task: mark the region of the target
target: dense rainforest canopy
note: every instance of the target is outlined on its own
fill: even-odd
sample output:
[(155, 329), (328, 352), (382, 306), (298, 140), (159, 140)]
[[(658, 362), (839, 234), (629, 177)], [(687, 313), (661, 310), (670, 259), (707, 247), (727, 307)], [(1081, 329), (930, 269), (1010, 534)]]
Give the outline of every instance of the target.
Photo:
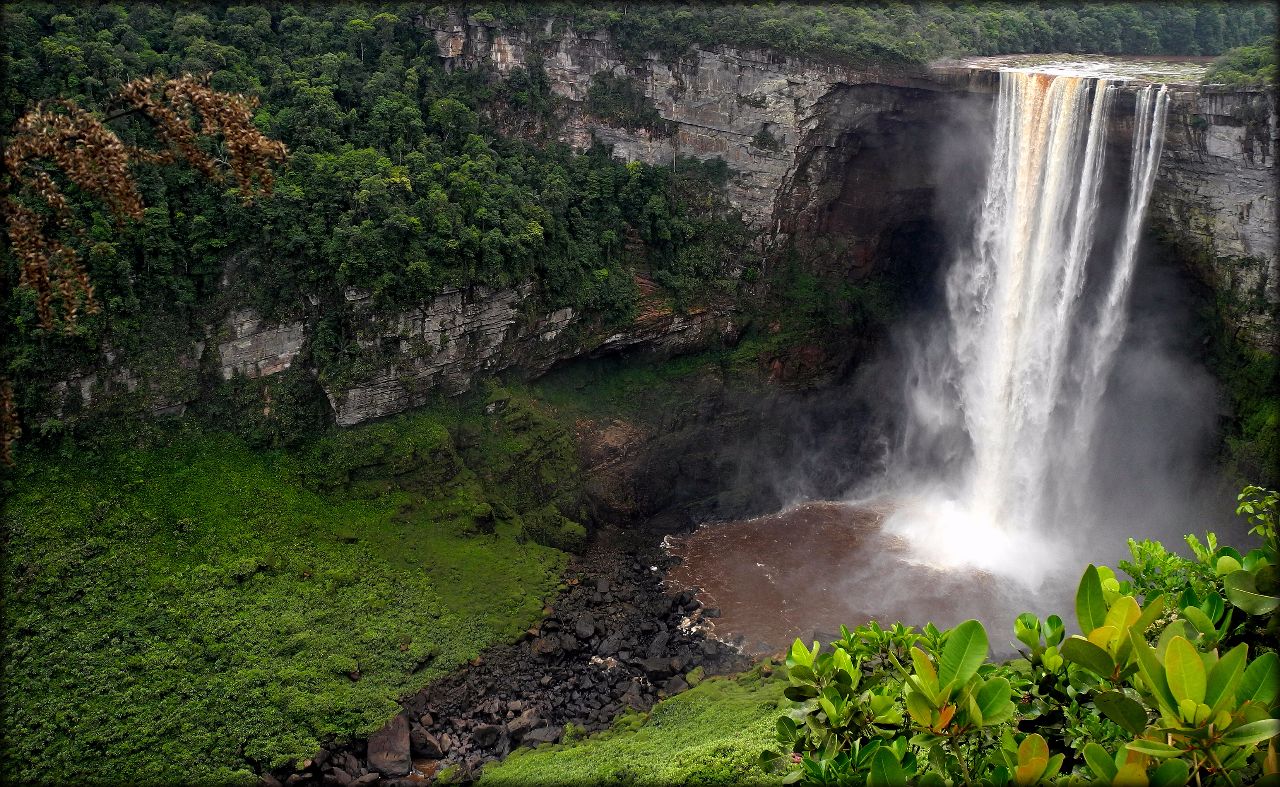
[[(100, 112), (115, 88), (140, 75), (208, 74), (212, 89), (260, 97), (256, 125), (294, 153), (272, 196), (248, 208), (188, 170), (135, 167), (147, 207), (144, 217), (118, 233), (102, 207), (83, 200), (84, 256), (106, 311), (76, 327), (71, 337), (36, 329), (29, 294), (11, 289), (17, 272), (6, 254), (6, 292), (0, 314), (20, 339), (5, 343), (0, 362), (25, 398), (24, 382), (72, 362), (103, 336), (126, 349), (139, 326), (161, 313), (182, 318), (214, 292), (229, 258), (257, 280), (254, 305), (270, 320), (296, 310), (304, 297), (337, 298), (346, 286), (368, 289), (382, 302), (411, 302), (447, 287), (538, 282), (547, 307), (574, 306), (607, 321), (626, 321), (638, 306), (637, 274), (656, 283), (677, 306), (712, 297), (755, 271), (747, 230), (716, 195), (729, 172), (722, 162), (623, 165), (601, 147), (579, 156), (553, 140), (565, 108), (538, 67), (518, 71), (503, 81), (487, 71), (448, 71), (438, 56), (433, 27), (459, 11), (477, 23), (520, 28), (551, 37), (567, 23), (583, 33), (606, 29), (626, 54), (676, 56), (695, 44), (727, 43), (879, 65), (908, 65), (941, 55), (1027, 51), (1099, 51), (1111, 53), (1215, 54), (1271, 32), (1276, 16), (1270, 4), (1233, 4), (1228, 25), (1225, 3), (1075, 3), (1027, 4), (898, 3), (857, 6), (674, 4), (489, 4), (459, 9), (421, 4), (108, 4), (73, 7), (36, 2), (5, 5), (5, 70), (0, 123), (6, 129), (35, 101), (61, 97)], [(664, 134), (663, 122), (624, 79), (595, 81), (585, 109), (622, 125)], [(332, 324), (311, 349), (318, 368), (335, 372), (343, 366), (344, 328)], [(111, 124), (127, 143), (146, 134), (145, 125), (127, 117)]]

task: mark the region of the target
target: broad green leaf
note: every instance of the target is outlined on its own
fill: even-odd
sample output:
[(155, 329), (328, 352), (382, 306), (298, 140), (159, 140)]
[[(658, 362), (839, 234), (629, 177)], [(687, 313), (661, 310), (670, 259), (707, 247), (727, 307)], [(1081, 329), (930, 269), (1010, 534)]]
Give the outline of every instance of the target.
[(1244, 671), (1248, 646), (1242, 643), (1234, 648), (1217, 661), (1208, 672), (1204, 702), (1216, 712), (1233, 705), (1236, 690)]
[(907, 780), (907, 776), (903, 768), (890, 749), (882, 747), (876, 750), (871, 759), (870, 768), (867, 783), (868, 787), (905, 787)]
[(1175, 699), (1181, 701), (1187, 699), (1198, 704), (1204, 702), (1207, 679), (1203, 662), (1199, 654), (1186, 638), (1176, 636), (1170, 642), (1165, 655), (1165, 672), (1169, 688)]
[(1043, 781), (1048, 781), (1057, 776), (1060, 771), (1065, 760), (1065, 754), (1059, 753), (1052, 756), (1045, 771), (1041, 777)]
[(1166, 679), (1164, 666), (1158, 660), (1155, 653), (1141, 635), (1131, 629), (1128, 633), (1133, 651), (1136, 655), (1142, 677), (1159, 703), (1167, 714), (1176, 717), (1178, 704), (1170, 690)]
[(1225, 609), (1225, 605), (1223, 597), (1215, 592), (1210, 592), (1203, 601), (1189, 606), (1195, 606), (1202, 610), (1210, 619), (1216, 622), (1220, 619)]
[(1046, 632), (1045, 637), (1046, 643), (1051, 646), (1057, 645), (1062, 641), (1065, 631), (1063, 622), (1059, 616), (1055, 615), (1051, 615), (1046, 619), (1045, 630)]
[(1280, 690), (1280, 658), (1274, 651), (1260, 655), (1252, 661), (1246, 669), (1237, 688), (1236, 697), (1238, 703), (1249, 701), (1256, 702), (1269, 708), (1275, 701)]
[(788, 668), (788, 677), (794, 683), (817, 684), (818, 680), (817, 676), (811, 668), (802, 664), (796, 664)]
[(792, 645), (787, 658), (787, 665), (789, 668), (796, 664), (808, 667), (812, 667), (813, 660), (810, 651), (798, 637)]
[(1215, 565), (1215, 573), (1219, 576), (1224, 576), (1231, 573), (1242, 570), (1242, 565), (1240, 561), (1229, 555), (1223, 555), (1218, 558)]
[(982, 625), (978, 620), (967, 620), (951, 631), (943, 650), (939, 665), (938, 678), (943, 685), (950, 683), (958, 687), (963, 686), (975, 673), (986, 658), (988, 647), (988, 640)]
[(1236, 746), (1245, 746), (1258, 743), (1264, 740), (1280, 735), (1280, 719), (1262, 719), (1230, 730), (1222, 736), (1222, 742)]
[(1210, 634), (1216, 631), (1214, 625), (1207, 615), (1197, 607), (1189, 607), (1181, 611), (1184, 616), (1201, 634)]
[(782, 716), (777, 719), (776, 724), (777, 734), (780, 741), (789, 741), (793, 740), (796, 734), (796, 724), (792, 719), (786, 716)]
[(968, 694), (965, 700), (961, 700), (965, 705), (968, 711), (969, 723), (980, 727), (986, 726), (983, 717), (981, 710), (972, 694)]
[[(860, 676), (860, 671), (855, 668), (848, 653), (842, 649), (837, 648), (832, 655), (832, 662), (834, 667), (852, 676)], [(856, 687), (856, 679), (852, 685)]]
[(1088, 640), (1077, 635), (1073, 635), (1065, 640), (1062, 645), (1060, 651), (1063, 658), (1086, 668), (1100, 676), (1105, 677), (1111, 676), (1114, 671), (1114, 663), (1107, 652)]
[(1280, 591), (1280, 567), (1268, 564), (1261, 565), (1253, 572), (1256, 592), (1274, 597)]
[(1091, 563), (1085, 571), (1078, 587), (1076, 598), (1076, 610), (1078, 623), (1082, 632), (1089, 632), (1105, 624), (1107, 609), (1097, 568)]
[(775, 767), (781, 762), (782, 758), (781, 753), (770, 750), (766, 750), (761, 753), (758, 760), (759, 766), (767, 772), (772, 772)]
[(908, 691), (905, 699), (908, 712), (912, 719), (919, 725), (923, 727), (932, 727), (934, 709), (920, 691)]
[(1170, 640), (1176, 636), (1181, 636), (1189, 640), (1196, 636), (1195, 628), (1184, 620), (1178, 619), (1169, 623), (1162, 631), (1156, 646), (1155, 651), (1158, 659), (1163, 660)]
[(1183, 787), (1188, 781), (1190, 777), (1190, 767), (1186, 761), (1178, 758), (1165, 760), (1151, 775), (1151, 787)]
[(1018, 764), (1015, 770), (1014, 778), (1017, 783), (1023, 785), (1035, 784), (1045, 772), (1049, 762), (1049, 751), (1047, 743), (1043, 737), (1038, 734), (1034, 733), (1025, 737), (1018, 747)]
[(1099, 711), (1133, 735), (1139, 735), (1144, 731), (1147, 725), (1147, 714), (1145, 708), (1138, 702), (1118, 691), (1106, 691), (1095, 696), (1095, 704)]
[(1119, 636), (1120, 630), (1118, 627), (1108, 624), (1099, 627), (1088, 633), (1087, 637), (1088, 641), (1104, 651), (1110, 651), (1112, 642)]
[(1199, 704), (1189, 698), (1179, 699), (1178, 710), (1178, 715), (1181, 720), (1189, 725), (1197, 725), (1196, 718)]
[(1114, 777), (1117, 771), (1117, 767), (1111, 755), (1106, 752), (1101, 745), (1094, 742), (1088, 742), (1083, 749), (1083, 755), (1088, 766), (1099, 781), (1110, 782)]
[(1112, 782), (1112, 787), (1146, 787), (1149, 783), (1145, 772), (1145, 768), (1141, 763), (1131, 762), (1120, 766)]
[(910, 653), (915, 674), (921, 681), (930, 694), (930, 698), (938, 692), (938, 675), (931, 661), (921, 649), (912, 646)]
[(933, 771), (928, 771), (918, 777), (915, 783), (917, 787), (946, 787), (946, 781), (941, 775)]
[(782, 692), (787, 699), (797, 702), (802, 702), (817, 696), (818, 694), (816, 687), (810, 686), (789, 686)]
[(1017, 617), (1014, 624), (1015, 637), (1033, 651), (1041, 645), (1040, 632), (1040, 622), (1036, 616), (1028, 612), (1024, 612)]
[(1228, 600), (1237, 607), (1252, 615), (1262, 615), (1272, 613), (1280, 604), (1280, 597), (1268, 595), (1257, 592), (1255, 585), (1254, 575), (1249, 572), (1241, 570), (1227, 575), (1224, 579), (1224, 583)]
[(989, 726), (1002, 723), (1011, 718), (1015, 709), (1011, 699), (1012, 691), (1008, 680), (1002, 677), (998, 677), (990, 679), (977, 691), (976, 702), (983, 720), (981, 726)]
[(1182, 754), (1182, 750), (1164, 743), (1145, 739), (1137, 739), (1125, 745), (1127, 749), (1149, 756), (1161, 759), (1178, 756)]
[(1133, 596), (1122, 596), (1113, 603), (1107, 613), (1103, 625), (1113, 627), (1119, 632), (1133, 625), (1141, 616), (1141, 610)]

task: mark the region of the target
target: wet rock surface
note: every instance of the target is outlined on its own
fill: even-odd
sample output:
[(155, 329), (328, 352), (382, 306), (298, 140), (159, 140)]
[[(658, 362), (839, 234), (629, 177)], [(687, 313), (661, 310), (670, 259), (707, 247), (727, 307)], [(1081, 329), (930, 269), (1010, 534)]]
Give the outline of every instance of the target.
[[(485, 763), (503, 758), (515, 748), (563, 741), (567, 728), (579, 734), (606, 730), (628, 708), (644, 711), (661, 699), (686, 689), (704, 675), (744, 670), (751, 662), (733, 647), (707, 637), (701, 628), (702, 609), (692, 592), (666, 591), (661, 584), (672, 559), (664, 554), (651, 534), (606, 529), (598, 533), (591, 548), (565, 574), (569, 588), (547, 607), (543, 619), (518, 642), (489, 648), (479, 659), (401, 703), (405, 711), (368, 739), (328, 746), (296, 772), (287, 769), (263, 775), (263, 784), (409, 785), (432, 781), (445, 768), (452, 768), (451, 779), (466, 781), (476, 778)], [(697, 678), (685, 679), (694, 669), (701, 669)]]

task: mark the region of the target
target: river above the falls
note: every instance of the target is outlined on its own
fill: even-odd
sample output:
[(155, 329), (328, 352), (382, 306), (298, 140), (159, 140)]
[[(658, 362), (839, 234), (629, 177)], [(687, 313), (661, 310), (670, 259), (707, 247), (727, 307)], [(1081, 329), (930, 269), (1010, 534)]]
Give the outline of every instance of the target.
[(881, 528), (893, 505), (810, 502), (773, 514), (746, 520), (706, 523), (690, 534), (667, 537), (665, 548), (682, 562), (668, 570), (667, 584), (679, 589), (696, 588), (705, 608), (719, 609), (719, 617), (704, 617), (716, 638), (737, 642), (749, 655), (783, 651), (795, 639), (826, 641), (837, 637), (840, 625), (855, 626), (875, 620), (886, 626), (898, 621), (921, 628), (927, 621), (946, 628), (973, 617), (984, 622), (995, 651), (1013, 652), (1012, 620), (1024, 610), (1070, 618), (1070, 589), (1062, 582), (1047, 582), (1037, 589), (973, 568), (940, 569), (914, 561), (908, 543)]

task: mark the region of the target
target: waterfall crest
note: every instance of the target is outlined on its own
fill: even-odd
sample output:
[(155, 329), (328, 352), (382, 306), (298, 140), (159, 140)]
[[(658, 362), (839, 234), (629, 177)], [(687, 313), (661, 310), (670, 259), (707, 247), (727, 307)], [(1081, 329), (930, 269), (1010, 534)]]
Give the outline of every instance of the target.
[(1043, 525), (1070, 516), (1088, 482), (1091, 442), (1109, 375), (1123, 335), (1141, 225), (1162, 150), (1168, 95), (1165, 86), (1139, 88), (1136, 102), (1128, 192), (1118, 238), (1100, 238), (1097, 229), (1109, 121), (1118, 86), (1105, 79), (1008, 69), (1001, 72), (991, 160), (972, 247), (954, 259), (946, 281), (948, 339), (945, 356), (914, 377), (915, 429), (926, 431), (938, 422), (938, 401), (952, 401), (970, 449), (952, 486), (927, 500), (909, 501), (888, 521), (888, 528), (915, 545), (923, 561), (938, 564), (970, 564), (996, 571), (1018, 562), (1025, 579), (1034, 580), (1039, 571), (1027, 551), (1052, 552), (1052, 535)]

